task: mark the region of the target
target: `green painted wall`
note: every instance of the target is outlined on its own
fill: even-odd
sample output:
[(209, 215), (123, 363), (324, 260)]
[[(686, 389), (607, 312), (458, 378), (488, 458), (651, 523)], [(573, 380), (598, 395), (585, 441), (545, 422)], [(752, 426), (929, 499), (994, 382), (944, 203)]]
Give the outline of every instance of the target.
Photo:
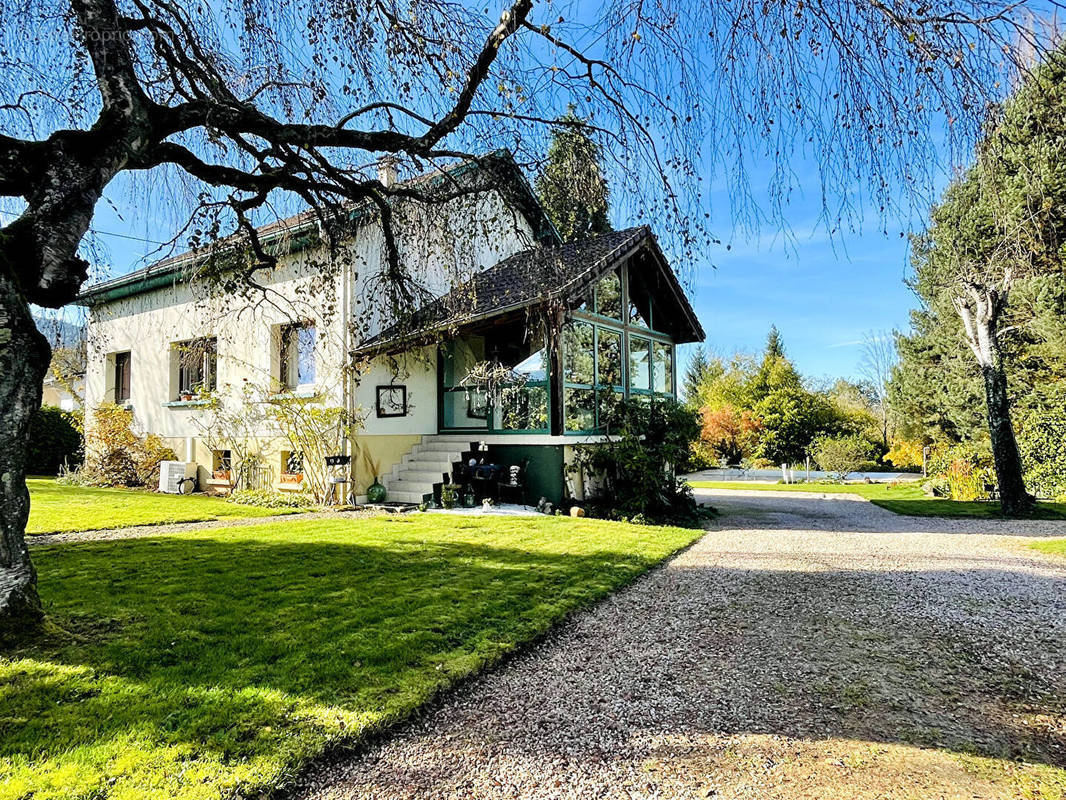
[(529, 458), (525, 479), (526, 491), (525, 502), (534, 506), (542, 496), (557, 506), (563, 498), (565, 482), (563, 446), (545, 445), (498, 445), (494, 444), (489, 446), (489, 455), (492, 462), (500, 464), (518, 464), (524, 459)]

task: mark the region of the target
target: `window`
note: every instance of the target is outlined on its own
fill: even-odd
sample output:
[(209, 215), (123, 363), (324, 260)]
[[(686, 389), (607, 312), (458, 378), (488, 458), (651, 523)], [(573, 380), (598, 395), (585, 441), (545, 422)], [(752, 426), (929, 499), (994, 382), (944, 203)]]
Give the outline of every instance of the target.
[(548, 389), (545, 339), (542, 329), (532, 330), (525, 347), (505, 357), (504, 364), (508, 365), (516, 359), (520, 359), (510, 370), (516, 380), (500, 385), (497, 418), (494, 426), (501, 430), (534, 431), (546, 431), (548, 427)]
[(596, 312), (603, 316), (618, 320), (622, 320), (622, 281), (619, 271), (615, 270), (601, 279), (596, 287)]
[(628, 320), (629, 324), (647, 328), (652, 328), (652, 308), (651, 297), (644, 284), (630, 269), (628, 273)]
[(298, 483), (302, 481), (303, 477), (303, 458), (302, 453), (295, 451), (282, 451), (281, 456), (281, 474), (280, 479), (282, 483)]
[(198, 396), (206, 392), (214, 391), (216, 387), (217, 355), (217, 340), (213, 337), (184, 341), (173, 346), (172, 354), (177, 366), (177, 381), (176, 394), (178, 399)]
[(650, 368), (651, 354), (651, 343), (649, 339), (631, 335), (629, 339), (629, 387), (632, 392), (648, 392), (651, 388)]
[(128, 402), (131, 396), (131, 353), (127, 351), (114, 354), (113, 358), (114, 370), (114, 402), (118, 404)]
[(673, 354), (671, 345), (659, 342), (653, 342), (653, 389), (657, 394), (673, 394)]
[(216, 450), (212, 452), (212, 477), (217, 480), (230, 480), (232, 467), (232, 455), (230, 450)]
[(316, 329), (312, 324), (301, 323), (281, 327), (279, 380), (283, 388), (290, 389), (311, 385), (315, 382), (315, 355)]
[(664, 334), (657, 333), (653, 293), (644, 277), (626, 266), (603, 277), (594, 285), (592, 312), (585, 306), (575, 309), (573, 320), (562, 330), (564, 429), (569, 433), (609, 433), (622, 401), (628, 397), (640, 402), (651, 402), (656, 395), (673, 395), (675, 372), (673, 345)]
[(564, 372), (564, 424), (567, 431), (592, 431), (596, 428), (595, 368), (595, 327), (589, 322), (575, 321), (565, 326), (562, 333)]

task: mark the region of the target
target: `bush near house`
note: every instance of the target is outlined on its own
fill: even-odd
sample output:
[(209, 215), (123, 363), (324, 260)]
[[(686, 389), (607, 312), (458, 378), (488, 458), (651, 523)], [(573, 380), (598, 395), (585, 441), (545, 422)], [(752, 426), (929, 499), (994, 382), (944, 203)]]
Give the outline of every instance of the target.
[(132, 487), (157, 485), (160, 461), (176, 459), (176, 454), (156, 435), (141, 436), (134, 429), (133, 412), (127, 408), (113, 404), (102, 404), (91, 411), (91, 424), (85, 440), (85, 459), (81, 469), (66, 478), (69, 483), (96, 486), (121, 486)]
[(675, 466), (686, 462), (691, 443), (699, 433), (700, 425), (696, 412), (672, 399), (644, 402), (634, 399), (619, 404), (615, 423), (606, 442), (580, 449), (570, 470), (601, 483), (596, 494), (587, 500), (587, 508), (595, 516), (610, 519), (683, 525), (696, 525), (708, 515), (696, 502), (687, 483), (676, 478)]
[(42, 475), (56, 475), (64, 465), (73, 468), (82, 460), (82, 438), (75, 414), (61, 409), (55, 406), (42, 406), (31, 419), (27, 448), (26, 470), (29, 474)]

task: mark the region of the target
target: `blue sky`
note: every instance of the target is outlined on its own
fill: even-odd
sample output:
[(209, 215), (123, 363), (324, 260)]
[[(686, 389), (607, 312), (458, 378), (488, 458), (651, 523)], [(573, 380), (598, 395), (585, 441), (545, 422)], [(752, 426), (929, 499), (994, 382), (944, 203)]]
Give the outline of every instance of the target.
[[(875, 217), (856, 221), (855, 228), (831, 234), (817, 221), (821, 203), (820, 188), (812, 200), (797, 192), (786, 210), (783, 225), (767, 223), (754, 233), (734, 228), (727, 191), (710, 199), (722, 218), (712, 221), (715, 233), (722, 239), (684, 278), (695, 308), (707, 334), (706, 348), (721, 355), (760, 351), (772, 323), (781, 331), (788, 353), (803, 374), (810, 377), (855, 376), (860, 358), (860, 343), (865, 333), (906, 327), (908, 312), (916, 300), (904, 284), (908, 249), (905, 233), (921, 226), (921, 217), (885, 222)], [(155, 246), (144, 239), (166, 239), (178, 224), (164, 213), (141, 213), (135, 203), (121, 203), (119, 213), (110, 204), (100, 203), (93, 227), (99, 232), (95, 263), (112, 277), (143, 266)], [(814, 165), (797, 170), (803, 185), (819, 186)], [(680, 349), (679, 360), (682, 369), (694, 348), (687, 346)], [(620, 218), (613, 221), (620, 227), (632, 222)], [(125, 192), (108, 191), (117, 201)]]
[[(801, 201), (794, 205), (789, 215), (790, 235), (768, 227), (753, 236), (734, 235), (709, 254), (714, 266), (699, 264), (689, 283), (694, 306), (707, 334), (706, 348), (724, 356), (736, 351), (757, 352), (762, 348), (771, 325), (778, 326), (789, 354), (805, 376), (854, 376), (860, 359), (860, 343), (865, 333), (904, 328), (916, 299), (903, 283), (906, 272), (908, 249), (905, 224), (898, 222), (885, 233), (877, 219), (862, 221), (856, 230), (832, 235), (812, 221), (814, 211)], [(680, 358), (686, 361), (693, 348), (683, 347)]]

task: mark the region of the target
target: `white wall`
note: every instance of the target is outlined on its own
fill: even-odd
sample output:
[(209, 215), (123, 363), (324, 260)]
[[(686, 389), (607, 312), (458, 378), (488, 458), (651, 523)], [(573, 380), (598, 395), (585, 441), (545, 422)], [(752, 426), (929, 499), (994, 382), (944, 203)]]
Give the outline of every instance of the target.
[[(329, 405), (344, 405), (344, 372), (349, 348), (379, 330), (392, 318), (384, 291), (383, 236), (378, 222), (361, 226), (340, 257), (341, 267), (323, 278), (324, 251), (307, 251), (283, 257), (277, 270), (255, 276), (269, 291), (238, 296), (212, 296), (188, 283), (157, 289), (95, 306), (89, 313), (86, 408), (113, 399), (113, 353), (131, 351), (131, 404), (138, 429), (174, 440), (179, 459), (185, 457), (184, 439), (201, 437), (208, 412), (194, 406), (167, 406), (176, 399), (176, 373), (173, 344), (199, 337), (217, 337), (217, 382), (220, 395), (236, 398), (246, 380), (265, 387), (277, 370), (277, 327), (304, 318), (316, 323), (316, 387)], [(403, 230), (398, 243), (407, 269), (418, 275), (422, 286), (436, 296), (481, 270), (533, 244), (532, 230), (524, 217), (512, 213), (496, 194), (426, 213)], [(437, 385), (435, 349), (426, 348), (395, 361), (383, 358), (358, 366), (350, 388), (352, 405), (364, 412), (364, 437), (427, 434), (437, 430)], [(376, 417), (376, 385), (405, 384), (408, 390), (408, 415), (401, 418)], [(197, 442), (197, 460), (205, 459), (202, 442)]]

